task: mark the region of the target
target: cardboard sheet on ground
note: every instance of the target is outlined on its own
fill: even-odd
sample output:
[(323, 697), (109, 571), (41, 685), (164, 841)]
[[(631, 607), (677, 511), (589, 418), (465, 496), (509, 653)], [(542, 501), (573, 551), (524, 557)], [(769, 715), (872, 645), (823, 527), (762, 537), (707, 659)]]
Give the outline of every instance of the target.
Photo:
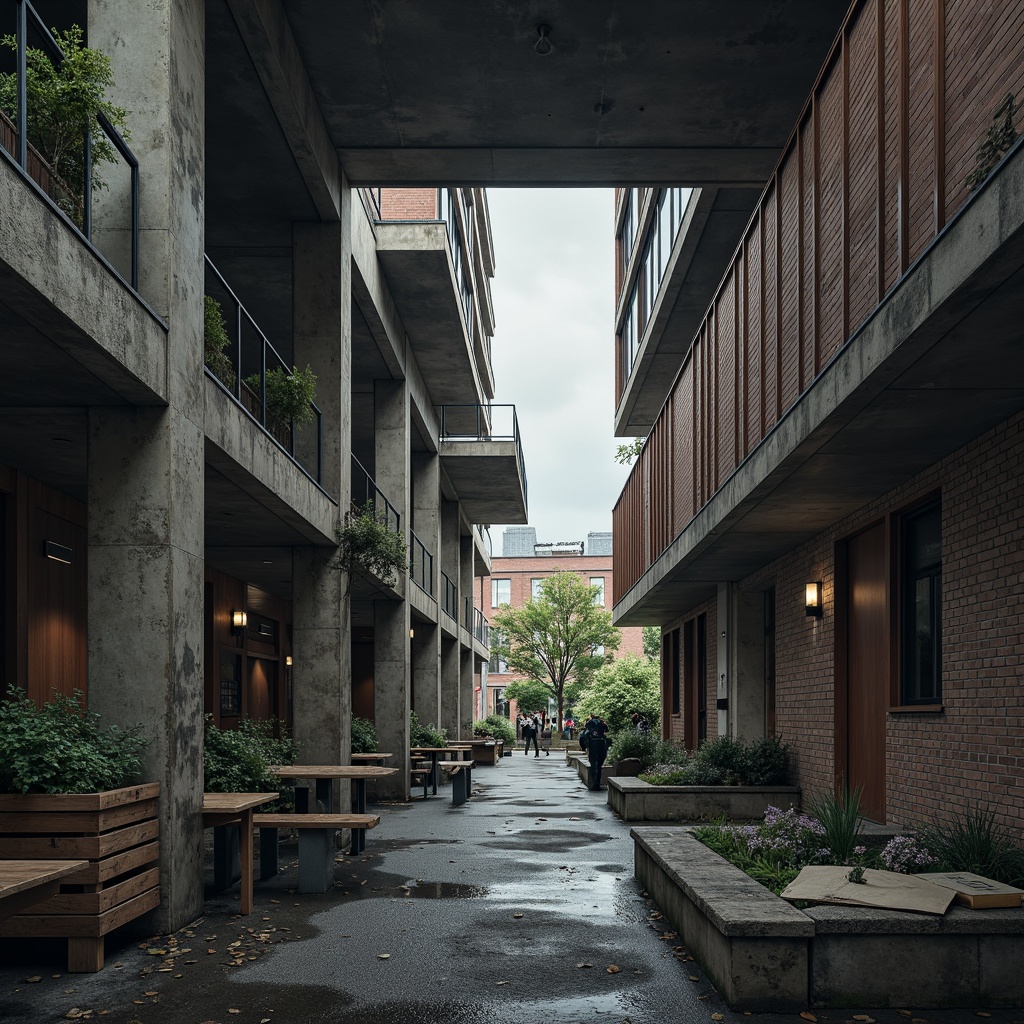
[(803, 868), (797, 877), (781, 894), (786, 900), (801, 900), (809, 902), (903, 910), (941, 915), (945, 913), (955, 896), (953, 891), (912, 875), (872, 869), (864, 870), (864, 884), (849, 882), (848, 877), (851, 869), (847, 866), (810, 866)]
[(954, 890), (956, 902), (974, 909), (1005, 907), (1021, 907), (1024, 894), (1022, 890), (970, 872), (957, 872), (935, 873), (927, 872), (918, 876), (941, 886)]

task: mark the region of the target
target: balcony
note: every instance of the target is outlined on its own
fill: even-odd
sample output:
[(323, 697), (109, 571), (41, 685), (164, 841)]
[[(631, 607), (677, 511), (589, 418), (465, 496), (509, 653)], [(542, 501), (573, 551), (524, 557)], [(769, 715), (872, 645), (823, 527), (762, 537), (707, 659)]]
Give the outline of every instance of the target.
[(440, 435), (439, 451), (442, 465), (454, 488), (470, 522), (480, 524), (500, 523), (514, 525), (527, 523), (527, 482), (515, 405), (445, 405), (438, 408)]
[[(417, 362), (432, 399), (442, 403), (464, 401), (482, 396), (482, 387), (472, 343), (474, 328), (474, 298), (471, 285), (471, 259), (464, 249), (454, 189), (433, 190), (435, 219), (375, 219), (378, 258)], [(366, 190), (376, 214), (382, 202), (379, 190)]]

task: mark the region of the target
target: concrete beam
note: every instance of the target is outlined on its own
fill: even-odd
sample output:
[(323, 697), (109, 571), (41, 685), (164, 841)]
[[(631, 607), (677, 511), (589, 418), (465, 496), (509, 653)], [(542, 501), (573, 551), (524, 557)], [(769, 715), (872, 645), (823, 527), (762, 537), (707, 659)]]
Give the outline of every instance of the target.
[(228, 0), (228, 4), (312, 199), (322, 220), (339, 220), (342, 210), (342, 182), (341, 171), (297, 46), (281, 0)]

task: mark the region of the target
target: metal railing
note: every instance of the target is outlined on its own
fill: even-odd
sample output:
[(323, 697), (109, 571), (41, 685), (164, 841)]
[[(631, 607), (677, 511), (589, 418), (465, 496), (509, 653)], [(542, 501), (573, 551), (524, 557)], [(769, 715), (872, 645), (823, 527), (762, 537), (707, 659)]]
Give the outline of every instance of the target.
[[(276, 419), (267, 402), (267, 373), (279, 371), (289, 376), (293, 371), (270, 342), (210, 259), (206, 256), (206, 293), (221, 303), (230, 343), (227, 349), (219, 352), (220, 360), (208, 353), (206, 371), (266, 432), (304, 472), (320, 484), (323, 476), (323, 427), (321, 410), (313, 403), (309, 404), (315, 421), (315, 452), (302, 458), (296, 451), (296, 439), (312, 440), (300, 433), (293, 418)], [(224, 302), (230, 307), (226, 312), (223, 308)]]
[(446, 573), (442, 570), (440, 574), (442, 585), (442, 598), (441, 605), (442, 611), (458, 623), (458, 589), (456, 585)]
[(473, 607), (470, 597), (464, 595), (463, 600), (463, 613), (462, 624), (471, 634), (473, 630)]
[(489, 644), (489, 624), (480, 609), (474, 609), (473, 614), (473, 636), (487, 647)]
[(489, 558), (493, 558), (493, 549), (492, 540), (488, 526), (475, 525), (474, 528), (481, 541), (481, 543)]
[(516, 447), (517, 461), (525, 498), (527, 498), (527, 483), (522, 445), (515, 404), (467, 404), (463, 405), (444, 405), (436, 407), (440, 423), (440, 441), (456, 443), (465, 442), (513, 441)]
[(364, 188), (363, 192), (370, 202), (374, 216), (378, 220), (382, 220), (382, 188)]
[(417, 586), (431, 597), (435, 596), (434, 583), (434, 556), (426, 548), (414, 532), (410, 530), (410, 577)]
[(351, 455), (351, 503), (354, 510), (363, 510), (369, 505), (378, 516), (382, 516), (387, 528), (396, 533), (401, 533), (401, 515), (383, 493), (355, 455)]
[[(29, 0), (16, 0), (16, 72), (17, 94), (15, 118), (13, 123), (3, 116), (4, 125), (0, 125), (0, 147), (10, 154), (27, 177), (36, 184), (53, 205), (61, 212), (94, 252), (123, 280), (123, 276), (93, 242), (93, 200), (92, 131), (86, 129), (83, 139), (83, 165), (82, 196), (78, 198), (74, 185), (61, 181), (47, 161), (28, 141), (28, 38), (30, 28), (38, 35), (47, 58), (58, 66), (64, 62), (65, 56), (58, 43)], [(131, 243), (129, 281), (131, 288), (137, 292), (139, 281), (139, 163), (122, 136), (103, 113), (98, 112), (95, 119), (102, 133), (126, 163), (130, 171)]]

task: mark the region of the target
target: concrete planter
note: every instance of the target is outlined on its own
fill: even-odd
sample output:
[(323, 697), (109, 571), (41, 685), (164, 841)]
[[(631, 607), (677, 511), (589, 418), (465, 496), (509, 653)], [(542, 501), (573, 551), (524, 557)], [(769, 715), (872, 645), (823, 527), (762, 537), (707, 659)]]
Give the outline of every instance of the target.
[(63, 879), (60, 894), (0, 923), (0, 935), (68, 938), (68, 971), (93, 972), (102, 968), (104, 960), (104, 935), (159, 905), (158, 784), (148, 784), (91, 794), (0, 794), (0, 858), (88, 860), (88, 867)]
[(801, 911), (778, 897), (706, 847), (683, 828), (645, 827), (633, 829), (636, 877), (655, 900), (665, 919), (675, 930), (733, 1009), (798, 1011), (807, 1007), (1024, 1007), (1024, 908), (973, 911), (955, 905), (943, 917), (857, 907), (813, 906)]
[(739, 786), (655, 786), (636, 778), (616, 776), (608, 782), (608, 804), (623, 821), (698, 821), (725, 817), (731, 819), (762, 819), (768, 806), (786, 808), (800, 806), (801, 789), (794, 786), (743, 787)]

